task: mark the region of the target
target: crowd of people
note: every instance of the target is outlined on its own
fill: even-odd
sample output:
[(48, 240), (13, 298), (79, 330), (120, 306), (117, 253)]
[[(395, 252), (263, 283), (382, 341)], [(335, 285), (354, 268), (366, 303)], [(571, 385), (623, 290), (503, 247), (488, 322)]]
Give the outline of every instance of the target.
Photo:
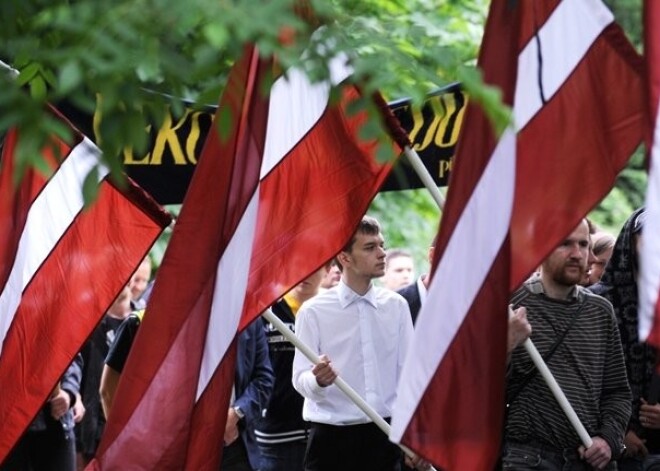
[[(348, 244), (333, 259), (287, 293), (270, 308), (275, 316), (321, 358), (317, 365), (311, 362), (266, 318), (255, 321), (239, 335), (236, 370), (227, 417), (220, 470), (227, 471), (326, 471), (427, 469), (430, 465), (417, 457), (407, 456), (334, 384), (339, 374), (386, 422), (391, 416), (400, 372), (420, 308), (425, 301), (430, 278), (426, 272), (415, 278), (413, 258), (407, 249), (386, 249), (381, 228), (377, 220), (365, 215)], [(507, 383), (500, 468), (505, 469), (649, 471), (660, 468), (660, 377), (656, 372), (656, 350), (638, 340), (637, 329), (637, 277), (645, 214), (643, 208), (633, 212), (616, 238), (584, 219), (512, 296), (507, 343)], [(119, 295), (68, 369), (32, 424), (0, 468), (4, 470), (82, 470), (96, 452), (106, 419), (111, 413), (120, 377), (146, 307), (151, 286), (151, 262), (147, 257)], [(586, 444), (563, 412), (523, 345), (531, 338), (591, 438)], [(430, 263), (436, 242), (432, 242), (427, 254)]]

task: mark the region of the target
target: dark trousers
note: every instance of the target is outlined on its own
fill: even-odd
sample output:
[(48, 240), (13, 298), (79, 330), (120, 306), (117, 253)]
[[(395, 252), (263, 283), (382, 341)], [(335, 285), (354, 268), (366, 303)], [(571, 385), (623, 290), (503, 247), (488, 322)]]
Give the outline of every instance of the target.
[[(502, 464), (502, 470), (517, 470), (524, 471), (528, 470), (549, 471), (589, 471), (593, 469), (587, 462), (580, 459), (577, 451), (577, 447), (568, 449), (553, 448), (542, 444), (532, 443), (505, 442)], [(613, 460), (605, 469), (607, 471), (617, 471), (617, 466)]]
[(259, 444), (259, 449), (261, 456), (261, 471), (303, 471), (303, 464), (307, 442), (302, 440), (297, 441), (274, 444)]
[(49, 424), (44, 431), (29, 431), (25, 433), (0, 467), (0, 471), (75, 471), (75, 439), (72, 432), (63, 430), (62, 424), (58, 421)]
[(399, 447), (390, 442), (386, 434), (372, 423), (342, 426), (338, 426), (316, 423), (312, 423), (304, 463), (304, 471), (400, 471), (401, 451)]
[(246, 449), (242, 440), (240, 437), (231, 444), (223, 447), (223, 454), (220, 469), (222, 471), (253, 471), (250, 465)]

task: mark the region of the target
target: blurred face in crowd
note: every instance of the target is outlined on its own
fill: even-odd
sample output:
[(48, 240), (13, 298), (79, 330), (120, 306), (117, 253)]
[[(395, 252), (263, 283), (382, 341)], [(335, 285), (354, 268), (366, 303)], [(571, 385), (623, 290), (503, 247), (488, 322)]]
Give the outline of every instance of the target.
[(592, 262), (589, 277), (589, 284), (593, 284), (599, 282), (603, 274), (608, 261), (612, 257), (613, 247), (610, 247), (605, 249), (602, 253), (598, 255), (594, 255), (595, 260)]
[(341, 272), (338, 266), (334, 262), (324, 276), (321, 283), (321, 287), (327, 289), (334, 287), (338, 284), (341, 277)]
[(414, 274), (414, 266), (412, 258), (407, 256), (400, 256), (388, 259), (385, 271), (385, 275), (382, 280), (385, 287), (392, 290), (397, 290), (412, 283)]
[(151, 264), (149, 260), (145, 259), (140, 265), (136, 271), (133, 275), (131, 282), (131, 296), (133, 300), (139, 299), (142, 294), (146, 289), (151, 275)]
[(300, 283), (295, 287), (293, 289), (293, 295), (298, 299), (302, 301), (309, 299), (317, 294), (322, 282), (328, 271), (328, 267), (322, 267)]

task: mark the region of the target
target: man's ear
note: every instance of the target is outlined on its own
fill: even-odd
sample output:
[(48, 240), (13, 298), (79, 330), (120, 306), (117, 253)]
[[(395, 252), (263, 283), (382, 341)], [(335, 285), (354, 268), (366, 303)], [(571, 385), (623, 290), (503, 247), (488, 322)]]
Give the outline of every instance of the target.
[(348, 253), (344, 251), (341, 251), (337, 256), (337, 258), (342, 265), (343, 266), (345, 267), (346, 266), (348, 261), (350, 261), (350, 257)]

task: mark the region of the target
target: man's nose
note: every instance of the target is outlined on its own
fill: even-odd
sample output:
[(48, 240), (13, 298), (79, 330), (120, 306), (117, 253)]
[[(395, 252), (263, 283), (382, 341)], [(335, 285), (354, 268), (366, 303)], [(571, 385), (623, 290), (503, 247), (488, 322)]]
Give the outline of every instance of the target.
[(584, 258), (585, 254), (583, 252), (582, 247), (581, 247), (577, 244), (571, 246), (571, 249), (570, 256), (574, 258)]

